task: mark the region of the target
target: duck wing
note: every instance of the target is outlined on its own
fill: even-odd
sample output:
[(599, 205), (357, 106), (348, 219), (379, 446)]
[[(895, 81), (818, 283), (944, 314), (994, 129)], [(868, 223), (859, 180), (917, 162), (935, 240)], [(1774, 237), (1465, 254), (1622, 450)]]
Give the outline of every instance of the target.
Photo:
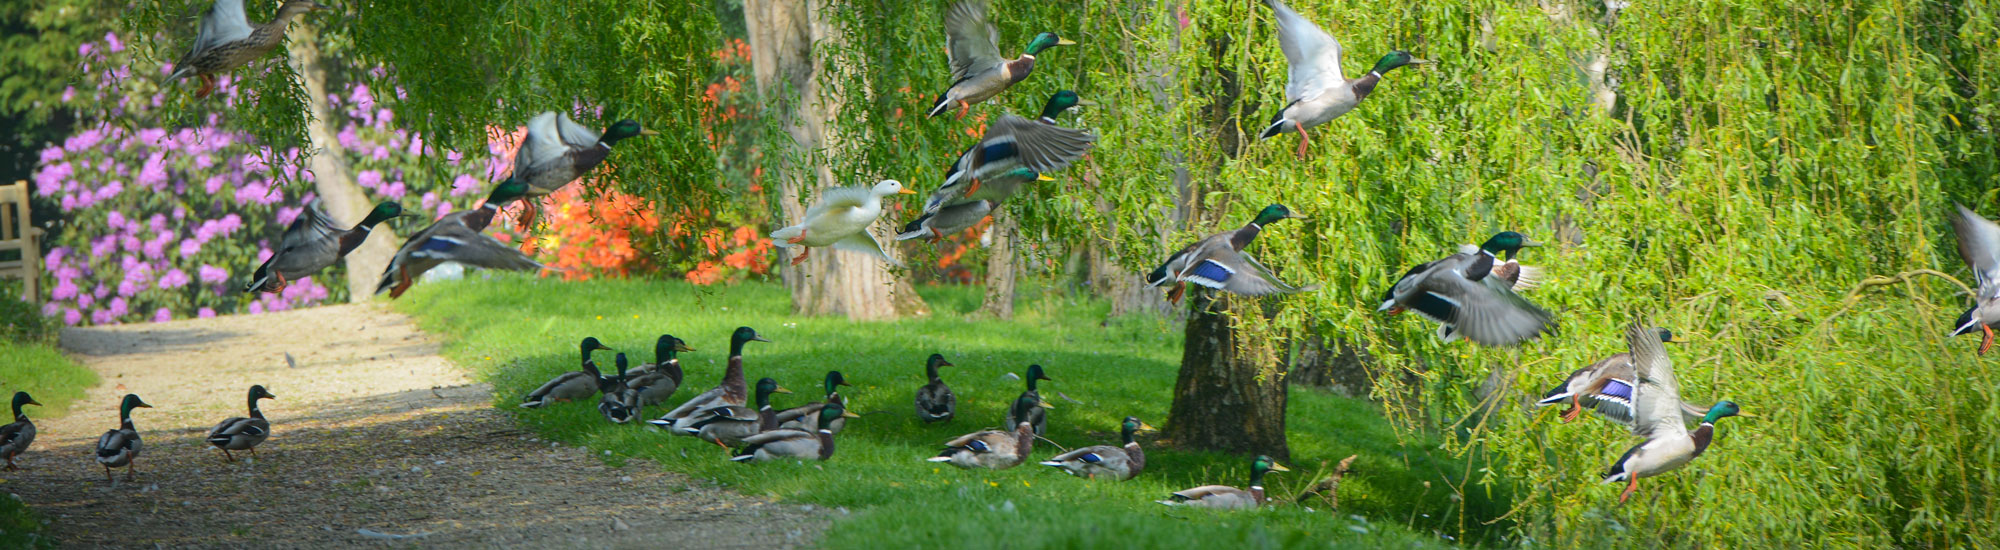
[(245, 12), (243, 0), (216, 0), (209, 10), (202, 16), (197, 35), (189, 56), (196, 52), (208, 51), (218, 46), (248, 38), (252, 31)]
[(1433, 271), (1422, 278), (1408, 300), (1410, 309), (1436, 321), (1451, 324), (1468, 339), (1486, 346), (1507, 347), (1535, 338), (1553, 326), (1550, 314), (1505, 288), (1505, 282), (1491, 278), (1476, 282), (1465, 279), (1456, 272), (1441, 272)]
[(1677, 378), (1657, 330), (1639, 321), (1629, 326), (1626, 331), (1626, 337), (1639, 383), (1634, 395), (1635, 421), (1632, 433), (1652, 439), (1675, 436), (1686, 437), (1686, 429), (1681, 416), (1681, 400)]
[(1280, 0), (1265, 0), (1275, 13), (1278, 39), (1289, 66), (1289, 80), (1286, 91), (1287, 98), (1291, 103), (1307, 99), (1346, 81), (1340, 65), (1342, 52), (1340, 42)]
[(1955, 204), (1957, 214), (1950, 220), (1957, 237), (1957, 248), (1962, 259), (1973, 272), (1977, 280), (1978, 290), (1977, 300), (1983, 301), (2000, 298), (2000, 226), (1959, 204)]
[(1007, 61), (1000, 53), (998, 45), (999, 35), (997, 29), (987, 18), (987, 3), (982, 0), (964, 0), (951, 5), (944, 17), (948, 56), (954, 82), (976, 75), (994, 71)]

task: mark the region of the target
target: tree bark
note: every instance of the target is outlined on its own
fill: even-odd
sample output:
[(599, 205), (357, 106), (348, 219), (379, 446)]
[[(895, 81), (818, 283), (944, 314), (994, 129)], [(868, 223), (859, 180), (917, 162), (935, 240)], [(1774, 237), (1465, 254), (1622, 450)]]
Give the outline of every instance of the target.
[(1237, 321), (1261, 324), (1263, 317), (1256, 307), (1256, 301), (1196, 288), (1187, 293), (1193, 311), (1186, 325), (1184, 355), (1164, 436), (1178, 447), (1251, 454), (1266, 454), (1284, 460), (1290, 455), (1285, 437), (1286, 369), (1277, 359), (1270, 339), (1242, 338), (1243, 333), (1230, 325)]
[[(1374, 358), (1358, 345), (1343, 338), (1329, 337), (1322, 333), (1308, 329), (1293, 337), (1295, 344), (1286, 363), (1290, 383), (1323, 388), (1351, 398), (1367, 398), (1373, 393), (1375, 382), (1368, 368), (1374, 364)], [(1315, 323), (1307, 323), (1308, 328)]]
[(988, 230), (990, 234), (990, 243), (987, 248), (988, 255), (986, 265), (985, 294), (981, 308), (982, 312), (1003, 320), (1012, 320), (1016, 290), (1015, 240), (1018, 235), (1018, 228), (1014, 218), (1003, 209), (993, 212), (993, 221)]
[[(752, 64), (761, 97), (793, 141), (790, 151), (763, 151), (774, 173), (782, 174), (779, 186), (783, 217), (779, 224), (797, 223), (819, 190), (842, 186), (872, 185), (874, 181), (837, 181), (827, 161), (840, 146), (837, 134), (827, 123), (841, 108), (839, 74), (828, 74), (813, 45), (843, 40), (838, 27), (821, 17), (818, 0), (745, 0), (744, 11), (752, 54)], [(780, 258), (781, 276), (791, 293), (795, 313), (810, 315), (844, 315), (855, 320), (892, 318), (902, 313), (921, 314), (924, 304), (907, 282), (899, 282), (886, 264), (865, 254), (815, 248), (806, 262), (791, 267), (790, 257)], [(871, 228), (879, 242), (888, 240), (885, 227)]]
[[(335, 137), (337, 130), (333, 127), (334, 113), (328, 102), (327, 84), (329, 68), (319, 50), (316, 31), (311, 25), (293, 24), (287, 30), (288, 53), (305, 90), (308, 108), (307, 127), (311, 155), (307, 166), (312, 174), (316, 192), (326, 212), (343, 227), (358, 224), (374, 203), (358, 185), (346, 160), (346, 152)], [(361, 246), (350, 252), (345, 258), (347, 284), (350, 302), (362, 302), (372, 298), (381, 273), (385, 270), (396, 250), (394, 231), (373, 231)]]

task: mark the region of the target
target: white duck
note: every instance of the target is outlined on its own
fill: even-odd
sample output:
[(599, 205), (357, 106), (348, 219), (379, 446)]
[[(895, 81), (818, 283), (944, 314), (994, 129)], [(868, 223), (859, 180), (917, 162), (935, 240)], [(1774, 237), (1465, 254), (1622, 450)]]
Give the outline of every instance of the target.
[[(886, 254), (868, 231), (868, 227), (882, 214), (882, 197), (899, 194), (916, 194), (895, 180), (883, 180), (870, 188), (840, 188), (827, 191), (818, 202), (806, 212), (804, 222), (780, 229), (770, 234), (773, 244), (781, 248), (797, 245), (804, 247), (831, 247), (836, 249), (871, 254), (899, 268), (902, 264)], [(791, 261), (793, 265), (801, 264), (809, 255), (809, 248)]]

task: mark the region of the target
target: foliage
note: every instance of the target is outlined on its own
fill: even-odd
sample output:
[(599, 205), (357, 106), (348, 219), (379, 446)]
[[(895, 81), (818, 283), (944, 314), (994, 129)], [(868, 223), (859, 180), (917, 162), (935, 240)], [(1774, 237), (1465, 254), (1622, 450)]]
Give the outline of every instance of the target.
[[(1115, 443), (1117, 420), (1128, 414), (1151, 420), (1164, 418), (1176, 372), (1180, 336), (1157, 319), (1128, 319), (1106, 325), (1104, 303), (1071, 304), (1059, 299), (1024, 303), (1013, 322), (996, 322), (968, 313), (942, 311), (930, 318), (856, 325), (844, 319), (793, 317), (785, 289), (775, 284), (739, 284), (719, 291), (678, 282), (592, 281), (550, 286), (523, 275), (417, 286), (395, 306), (415, 316), (423, 330), (446, 337), (445, 354), (493, 383), (496, 406), (548, 438), (611, 451), (613, 461), (644, 457), (671, 469), (718, 480), (736, 490), (854, 511), (826, 536), (831, 547), (1278, 547), (1438, 545), (1463, 522), (1449, 487), (1481, 468), (1438, 452), (1436, 439), (1401, 435), (1367, 402), (1307, 391), (1294, 391), (1291, 423), (1296, 472), (1266, 478), (1271, 494), (1289, 497), (1311, 483), (1320, 463), (1358, 454), (1355, 473), (1341, 485), (1340, 514), (1288, 505), (1254, 513), (1214, 514), (1155, 505), (1172, 491), (1210, 483), (1244, 484), (1248, 464), (1243, 457), (1165, 449), (1149, 438), (1147, 473), (1130, 482), (1088, 482), (1033, 464), (998, 472), (964, 471), (923, 461), (950, 437), (999, 423), (1005, 405), (1022, 390), (1016, 374), (1031, 362), (1045, 365), (1054, 379), (1040, 389), (1054, 404), (1047, 438), (1066, 446)], [(664, 330), (686, 339), (700, 351), (682, 355), (687, 379), (676, 401), (713, 386), (723, 368), (730, 330), (751, 325), (774, 342), (750, 344), (745, 353), (747, 377), (771, 376), (801, 394), (779, 396), (780, 407), (814, 401), (826, 368), (838, 368), (855, 387), (843, 390), (861, 417), (839, 436), (837, 454), (826, 464), (734, 464), (711, 444), (638, 426), (609, 424), (586, 402), (528, 411), (514, 406), (524, 394), (560, 372), (576, 369), (575, 342), (594, 335), (638, 362), (649, 362), (652, 342)], [(959, 396), (959, 418), (948, 424), (924, 425), (910, 412), (911, 395), (923, 382), (923, 359), (935, 350), (958, 364), (941, 372)], [(925, 286), (926, 302), (977, 308), (978, 289)], [(1465, 505), (1483, 517), (1503, 512), (1505, 499), (1474, 494)], [(1035, 460), (1060, 452), (1038, 442)], [(646, 410), (648, 419), (666, 412), (663, 406)]]
[(42, 515), (30, 508), (18, 498), (11, 494), (0, 494), (0, 547), (29, 549), (56, 548), (56, 541), (46, 537)]
[(543, 263), (559, 269), (564, 280), (587, 280), (594, 276), (625, 277), (643, 259), (634, 244), (634, 235), (646, 235), (657, 231), (660, 225), (654, 204), (614, 190), (603, 191), (593, 200), (585, 199), (585, 183), (569, 185), (541, 201), (553, 205), (543, 209), (539, 228), (532, 237), (517, 237), (510, 234), (496, 234), (496, 238), (520, 238), (522, 252), (532, 254), (543, 251), (554, 259)]

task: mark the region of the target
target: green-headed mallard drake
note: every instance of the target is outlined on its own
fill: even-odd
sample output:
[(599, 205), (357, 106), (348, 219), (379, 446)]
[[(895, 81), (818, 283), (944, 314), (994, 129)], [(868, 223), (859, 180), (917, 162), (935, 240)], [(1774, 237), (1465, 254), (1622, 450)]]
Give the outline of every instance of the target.
[(926, 460), (933, 462), (945, 462), (964, 469), (982, 468), (999, 470), (1011, 468), (1024, 462), (1032, 451), (1035, 437), (1032, 426), (1025, 422), (1020, 422), (1013, 431), (985, 430), (961, 436), (950, 441), (941, 453)]
[(248, 20), (243, 0), (216, 0), (201, 19), (196, 37), (189, 51), (178, 60), (167, 80), (171, 81), (190, 76), (197, 76), (203, 85), (195, 97), (204, 99), (214, 91), (218, 74), (233, 70), (265, 55), (281, 44), (291, 18), (308, 12), (326, 10), (326, 6), (310, 0), (285, 0), (270, 22), (252, 25)]
[(789, 248), (797, 244), (802, 250), (801, 254), (791, 260), (792, 266), (801, 263), (810, 255), (810, 247), (826, 247), (871, 255), (889, 264), (900, 267), (901, 263), (888, 255), (867, 229), (882, 215), (883, 198), (891, 195), (916, 193), (905, 188), (897, 180), (883, 180), (869, 188), (839, 188), (826, 191), (798, 224), (782, 228), (771, 233), (772, 244), (779, 248)]
[(1351, 111), (1373, 91), (1385, 73), (1412, 63), (1427, 63), (1404, 51), (1393, 51), (1381, 58), (1368, 73), (1359, 78), (1346, 79), (1341, 66), (1342, 48), (1337, 40), (1279, 0), (1265, 0), (1276, 14), (1278, 40), (1290, 67), (1286, 96), (1287, 104), (1260, 135), (1258, 139), (1267, 139), (1286, 133), (1296, 132), (1302, 135), (1296, 156), (1304, 158), (1309, 138), (1307, 130), (1335, 119)]
[(742, 439), (743, 448), (735, 452), (731, 460), (738, 462), (763, 462), (783, 459), (806, 460), (825, 460), (831, 457), (834, 451), (834, 431), (828, 428), (833, 422), (856, 416), (837, 403), (817, 411), (818, 430), (804, 430), (780, 429), (752, 435)]
[(1955, 203), (1957, 212), (1951, 221), (1957, 238), (1959, 255), (1976, 277), (1977, 286), (1973, 304), (1958, 320), (1952, 336), (1967, 334), (1977, 330), (1984, 334), (1976, 353), (1983, 355), (1992, 347), (1995, 338), (1992, 327), (2000, 324), (2000, 226), (1982, 217), (1964, 206)]
[(1135, 434), (1155, 429), (1136, 417), (1128, 416), (1121, 423), (1121, 438), (1124, 446), (1097, 445), (1078, 449), (1056, 456), (1039, 464), (1059, 468), (1072, 475), (1093, 479), (1102, 475), (1115, 480), (1128, 480), (1141, 473), (1145, 464), (1144, 451), (1135, 439)]
[[(1411, 268), (1384, 296), (1378, 310), (1397, 314), (1409, 309), (1437, 323), (1451, 326), (1451, 330), (1440, 330), (1439, 337), (1447, 340), (1462, 336), (1484, 346), (1507, 347), (1535, 338), (1554, 327), (1550, 314), (1512, 291), (1515, 279), (1488, 276), (1508, 271), (1495, 268), (1508, 265), (1519, 266), (1512, 260), (1521, 247), (1540, 246), (1517, 232), (1507, 231), (1497, 234), (1478, 247), (1467, 245), (1456, 254)], [(1531, 277), (1530, 268), (1516, 267), (1522, 280)], [(1496, 254), (1505, 254), (1506, 261), (1501, 261)]]
[[(1586, 407), (1605, 418), (1629, 427), (1634, 425), (1633, 391), (1636, 386), (1636, 374), (1630, 353), (1618, 353), (1573, 372), (1568, 378), (1545, 394), (1544, 398), (1537, 402), (1537, 406), (1549, 406), (1566, 403), (1570, 406), (1560, 415), (1564, 422), (1574, 421)], [(1710, 407), (1681, 403), (1682, 415), (1688, 420), (1703, 419)], [(1681, 343), (1669, 329), (1661, 328), (1656, 331), (1662, 343)]]
[[(1038, 436), (1045, 433), (1047, 421), (1047, 410), (1055, 408), (1040, 397), (1037, 388), (1037, 381), (1042, 380), (1055, 381), (1045, 375), (1043, 367), (1038, 364), (1031, 364), (1024, 377), (1026, 389), (1017, 399), (1016, 406), (1009, 408), (1005, 425), (1014, 425), (1018, 423), (1027, 423), (1032, 426), (1034, 434)], [(1032, 406), (1020, 406), (1025, 402)]]
[(791, 390), (782, 387), (772, 378), (764, 377), (755, 385), (754, 408), (742, 405), (722, 405), (703, 409), (692, 414), (693, 420), (688, 427), (678, 429), (682, 435), (692, 435), (727, 448), (750, 436), (780, 428), (775, 411), (770, 403), (770, 396), (776, 393), (791, 394)]
[(601, 415), (612, 423), (625, 424), (641, 413), (642, 409), (636, 392), (629, 391), (627, 384), (629, 363), (624, 353), (617, 353), (614, 359), (617, 375), (613, 377), (599, 376), (596, 381), (597, 389), (600, 395), (598, 409)]
[(350, 229), (337, 228), (331, 219), (314, 204), (308, 204), (287, 228), (274, 252), (255, 272), (244, 292), (281, 292), (290, 282), (312, 275), (337, 262), (365, 241), (376, 224), (401, 216), (403, 212), (399, 204), (392, 201), (384, 201), (375, 206), (363, 220)]
[(1261, 296), (1314, 290), (1316, 286), (1294, 287), (1277, 279), (1268, 268), (1243, 251), (1260, 233), (1264, 226), (1285, 219), (1297, 218), (1282, 204), (1273, 204), (1266, 207), (1250, 222), (1237, 230), (1215, 234), (1187, 246), (1171, 255), (1165, 262), (1148, 274), (1147, 279), (1151, 286), (1157, 287), (1172, 282), (1173, 286), (1168, 297), (1170, 302), (1179, 304), (1185, 293), (1185, 283), (1191, 282), (1205, 287), (1248, 296)]
[(918, 417), (926, 424), (936, 422), (950, 421), (955, 414), (956, 396), (939, 375), (939, 367), (954, 366), (940, 354), (934, 353), (927, 360), (925, 370), (928, 382), (917, 390), (915, 398), (915, 405)]
[(7, 463), (6, 470), (15, 470), (14, 458), (29, 448), (36, 436), (36, 428), (22, 410), (23, 405), (41, 405), (26, 392), (17, 390), (12, 399), (14, 422), (0, 427), (0, 458), (4, 458)]
[(770, 342), (748, 326), (738, 328), (732, 333), (731, 349), (724, 375), (718, 386), (695, 396), (657, 419), (649, 420), (650, 424), (670, 429), (672, 433), (680, 434), (696, 420), (693, 413), (705, 408), (723, 405), (744, 405), (748, 396), (744, 375), (742, 353), (745, 344), (752, 341)]
[(1075, 44), (1051, 32), (1042, 32), (1030, 41), (1019, 58), (1008, 60), (1000, 54), (998, 29), (987, 19), (987, 3), (983, 0), (963, 0), (948, 7), (944, 20), (948, 58), (952, 71), (953, 84), (937, 98), (927, 116), (937, 116), (955, 104), (960, 107), (959, 117), (963, 119), (972, 104), (990, 99), (1025, 78), (1032, 72), (1037, 55), (1050, 47)]
[(598, 350), (613, 351), (593, 337), (585, 337), (580, 344), (580, 363), (583, 370), (566, 372), (558, 375), (525, 396), (520, 406), (524, 408), (539, 408), (553, 402), (570, 401), (585, 399), (598, 392), (598, 381), (603, 376), (591, 357), (592, 352)]
[[(779, 411), (775, 416), (782, 428), (811, 431), (815, 424), (817, 412), (829, 403), (839, 403), (843, 406), (847, 406), (847, 400), (837, 391), (840, 386), (851, 386), (838, 370), (828, 372), (824, 379), (824, 401), (807, 404)], [(844, 430), (845, 420), (836, 420), (830, 428), (837, 434)]]
[(629, 119), (620, 120), (607, 127), (601, 135), (572, 121), (566, 114), (550, 111), (539, 114), (527, 123), (525, 135), (513, 160), (512, 176), (529, 184), (527, 207), (521, 214), (520, 223), (524, 226), (532, 222), (537, 212), (536, 198), (551, 194), (593, 170), (607, 158), (612, 149), (619, 141), (640, 136), (651, 136), (659, 133), (645, 128), (637, 121)]
[(634, 370), (626, 383), (628, 390), (636, 393), (640, 406), (645, 407), (663, 403), (677, 391), (684, 379), (684, 373), (677, 359), (677, 353), (697, 351), (682, 340), (671, 335), (662, 334), (656, 342), (654, 363), (644, 365)]
[(1269, 457), (1260, 455), (1253, 460), (1248, 490), (1222, 485), (1210, 485), (1197, 487), (1172, 493), (1169, 499), (1156, 502), (1170, 506), (1189, 506), (1220, 509), (1251, 509), (1261, 506), (1267, 501), (1262, 482), (1264, 476), (1271, 471), (1286, 472), (1291, 470)]
[(944, 182), (926, 201), (924, 213), (933, 213), (945, 207), (978, 200), (987, 200), (999, 203), (1010, 197), (1028, 182), (1051, 180), (1047, 175), (1061, 170), (1080, 159), (1094, 147), (1096, 136), (1084, 131), (1054, 125), (1053, 117), (1080, 102), (1074, 93), (1065, 90), (1051, 97), (1040, 120), (1030, 120), (1011, 114), (1004, 114), (988, 126), (978, 142), (967, 148), (948, 169)]
[(207, 439), (208, 443), (224, 451), (227, 461), (234, 462), (232, 450), (248, 450), (254, 455), (256, 446), (265, 441), (270, 435), (270, 425), (259, 408), (258, 401), (262, 399), (275, 399), (275, 395), (271, 394), (262, 385), (252, 385), (248, 392), (248, 417), (231, 417), (217, 424), (209, 433)]
[(517, 179), (509, 179), (494, 189), (480, 208), (449, 214), (408, 238), (392, 258), (377, 287), (376, 294), (387, 292), (396, 299), (409, 288), (421, 274), (448, 261), (490, 269), (532, 270), (546, 267), (512, 247), (482, 233), (502, 205), (520, 198), (528, 186)]
[(112, 480), (111, 470), (117, 467), (128, 467), (127, 481), (133, 481), (136, 468), (135, 462), (142, 449), (142, 442), (131, 418), (131, 411), (136, 408), (152, 408), (135, 394), (127, 394), (122, 398), (120, 408), (120, 424), (119, 428), (108, 431), (100, 437), (96, 450), (96, 461), (106, 469), (107, 482)]
[(1621, 504), (1636, 490), (1639, 478), (1657, 476), (1680, 468), (1702, 454), (1711, 442), (1715, 422), (1723, 417), (1741, 415), (1738, 405), (1728, 400), (1719, 401), (1707, 411), (1698, 428), (1691, 435), (1683, 423), (1680, 393), (1673, 367), (1656, 330), (1636, 321), (1626, 329), (1626, 337), (1638, 379), (1634, 397), (1635, 419), (1633, 434), (1646, 438), (1643, 442), (1631, 448), (1612, 465), (1604, 478), (1604, 483), (1630, 482), (1620, 496)]
[(896, 240), (901, 241), (927, 237), (933, 244), (941, 241), (944, 236), (960, 233), (989, 218), (998, 205), (995, 201), (975, 200), (942, 207), (933, 212), (928, 212), (906, 224), (896, 236)]

